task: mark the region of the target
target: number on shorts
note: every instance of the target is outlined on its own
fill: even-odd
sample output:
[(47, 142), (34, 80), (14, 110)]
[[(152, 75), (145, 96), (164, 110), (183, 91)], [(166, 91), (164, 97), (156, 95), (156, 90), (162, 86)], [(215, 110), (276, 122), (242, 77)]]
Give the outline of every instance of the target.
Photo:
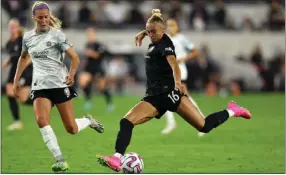
[(173, 90), (169, 95), (168, 93), (168, 97), (173, 101), (171, 102), (176, 103), (176, 101), (180, 100), (179, 99), (179, 95), (175, 94), (175, 93)]
[(34, 97), (34, 91), (31, 91), (31, 92), (30, 96), (32, 100)]

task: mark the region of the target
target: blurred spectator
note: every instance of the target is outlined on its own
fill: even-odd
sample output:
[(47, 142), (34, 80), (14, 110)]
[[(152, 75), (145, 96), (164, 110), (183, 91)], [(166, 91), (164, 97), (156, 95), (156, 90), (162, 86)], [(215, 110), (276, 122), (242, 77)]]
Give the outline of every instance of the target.
[(182, 19), (183, 13), (180, 0), (173, 0), (171, 3), (171, 8), (169, 17), (175, 19), (176, 21), (180, 21), (181, 17)]
[[(27, 0), (2, 0), (1, 3), (2, 7), (3, 7), (10, 17), (11, 18), (15, 18), (19, 19), (20, 23), (22, 26), (26, 26), (28, 21), (28, 16), (27, 14), (29, 9), (29, 1)], [(31, 15), (31, 14), (29, 15), (30, 17)]]
[(258, 43), (254, 48), (251, 54), (250, 58), (250, 62), (252, 63), (256, 70), (257, 71), (264, 82), (263, 87), (263, 89), (265, 89), (267, 88), (267, 84), (268, 78), (269, 77), (267, 72), (265, 68), (264, 58), (263, 55), (261, 46)]
[(192, 6), (193, 6), (193, 8), (190, 14), (190, 23), (192, 28), (196, 30), (201, 31), (205, 30), (209, 21), (209, 14), (205, 6), (205, 4), (203, 0), (196, 0)]
[(277, 91), (283, 92), (284, 94), (285, 90), (285, 60), (281, 60), (281, 66), (280, 64), (279, 72), (275, 75), (274, 80), (274, 89)]
[(90, 9), (89, 10), (87, 3), (89, 2), (85, 0), (83, 1), (82, 1), (80, 9), (78, 13), (78, 22), (81, 23), (90, 23), (92, 18), (92, 13)]
[(129, 68), (128, 64), (124, 59), (122, 56), (116, 56), (114, 59), (109, 62), (106, 71), (107, 69), (107, 74), (108, 82), (110, 83), (111, 87), (114, 87), (118, 93), (122, 94), (123, 93), (123, 89), (125, 84), (128, 79), (129, 75)]
[(219, 26), (224, 28), (226, 25), (226, 11), (225, 7), (224, 0), (216, 0), (216, 7), (215, 11), (213, 15), (214, 21), (215, 21), (218, 26), (219, 24)]
[(69, 3), (64, 3), (66, 2), (62, 3), (58, 10), (57, 14), (58, 18), (62, 21), (62, 28), (69, 28), (71, 23), (70, 21), (70, 17), (71, 13), (69, 7)]
[(278, 0), (273, 0), (269, 11), (269, 17), (268, 15), (269, 21), (269, 29), (272, 30), (284, 30), (285, 28), (285, 24), (284, 7), (281, 6)]
[(251, 62), (255, 67), (258, 72), (261, 72), (265, 70), (264, 61), (263, 55), (262, 53), (262, 49), (260, 45), (258, 43), (254, 48), (252, 53), (251, 56)]
[(139, 9), (140, 5), (140, 2), (134, 2), (136, 3), (132, 3), (132, 6), (130, 11), (129, 12), (126, 17), (126, 22), (127, 24), (138, 25), (143, 25), (144, 27), (144, 17), (142, 13), (141, 13)]
[(108, 21), (116, 27), (120, 27), (125, 24), (123, 23), (126, 21), (124, 21), (127, 14), (128, 8), (128, 2), (124, 1), (117, 0), (113, 0), (111, 1), (107, 1), (107, 3), (104, 9), (106, 16), (107, 14)]
[(242, 23), (241, 28), (241, 30), (246, 31), (251, 31), (255, 30), (255, 26), (251, 18), (247, 16), (245, 16)]

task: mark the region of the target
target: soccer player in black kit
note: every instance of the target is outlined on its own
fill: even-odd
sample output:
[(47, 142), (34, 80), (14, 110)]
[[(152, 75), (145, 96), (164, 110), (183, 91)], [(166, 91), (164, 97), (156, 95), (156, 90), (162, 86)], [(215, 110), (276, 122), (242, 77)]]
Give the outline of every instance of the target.
[(80, 88), (83, 89), (86, 98), (85, 109), (88, 110), (92, 107), (92, 100), (91, 102), (92, 94), (92, 84), (94, 79), (94, 77), (97, 83), (97, 87), (99, 90), (105, 97), (107, 104), (107, 110), (111, 112), (114, 108), (112, 101), (111, 95), (107, 87), (107, 82), (105, 77), (105, 73), (102, 67), (102, 61), (105, 54), (107, 52), (104, 46), (100, 43), (96, 41), (95, 29), (91, 28), (87, 28), (87, 34), (88, 42), (86, 46), (85, 54), (87, 58), (87, 60), (84, 71), (80, 73), (78, 81), (79, 83)]
[[(9, 125), (7, 129), (11, 131), (12, 130), (17, 130), (22, 129), (23, 126), (21, 120), (20, 122), (19, 107), (17, 100), (14, 95), (13, 88), (13, 82), (16, 71), (18, 60), (20, 56), (22, 47), (23, 31), (18, 20), (16, 19), (10, 19), (9, 24), (10, 38), (6, 45), (6, 49), (9, 54), (9, 58), (4, 62), (2, 66), (3, 70), (7, 69), (8, 65), (12, 66), (10, 68), (8, 77), (6, 85), (6, 93), (8, 97), (8, 99), (10, 110), (12, 114), (14, 121), (11, 125)], [(32, 65), (30, 61), (28, 68), (23, 72), (23, 75), (20, 80), (21, 90), (21, 92), (19, 98), (20, 103), (28, 104), (32, 104), (32, 100), (29, 98), (30, 94), (30, 88), (32, 80)]]
[(159, 9), (154, 9), (151, 16), (146, 23), (146, 33), (149, 37), (152, 43), (150, 44), (145, 57), (146, 63), (147, 87), (146, 94), (144, 98), (128, 112), (120, 122), (120, 130), (118, 133), (115, 145), (115, 154), (112, 156), (106, 156), (98, 155), (97, 158), (100, 164), (118, 172), (121, 170), (120, 165), (120, 159), (124, 154), (130, 142), (134, 126), (140, 124), (144, 123), (154, 118), (159, 119), (167, 110), (178, 113), (184, 120), (201, 132), (207, 133), (223, 123), (230, 117), (234, 116), (249, 119), (252, 117), (249, 111), (232, 102), (229, 103), (227, 109), (213, 113), (204, 118), (186, 94), (186, 89), (182, 86), (181, 81), (180, 69), (176, 60), (175, 49), (171, 40), (164, 32), (164, 28), (165, 24)]

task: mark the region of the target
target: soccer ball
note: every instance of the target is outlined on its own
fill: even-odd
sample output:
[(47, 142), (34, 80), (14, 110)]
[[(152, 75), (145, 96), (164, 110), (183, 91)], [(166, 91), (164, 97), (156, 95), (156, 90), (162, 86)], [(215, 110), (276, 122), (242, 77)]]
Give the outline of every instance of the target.
[(144, 165), (143, 160), (137, 153), (131, 152), (130, 153), (126, 153), (121, 159), (121, 170), (126, 174), (138, 174), (142, 172), (144, 168)]

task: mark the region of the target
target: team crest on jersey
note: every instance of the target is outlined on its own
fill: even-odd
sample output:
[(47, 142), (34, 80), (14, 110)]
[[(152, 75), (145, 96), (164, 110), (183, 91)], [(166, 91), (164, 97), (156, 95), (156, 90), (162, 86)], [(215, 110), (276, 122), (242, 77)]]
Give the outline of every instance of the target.
[(67, 86), (64, 90), (64, 92), (67, 97), (68, 99), (70, 95), (70, 91), (68, 87)]
[(49, 40), (46, 44), (46, 46), (50, 47), (52, 44)]
[(149, 48), (148, 51), (149, 52), (151, 52), (154, 48), (156, 46), (153, 46)]

